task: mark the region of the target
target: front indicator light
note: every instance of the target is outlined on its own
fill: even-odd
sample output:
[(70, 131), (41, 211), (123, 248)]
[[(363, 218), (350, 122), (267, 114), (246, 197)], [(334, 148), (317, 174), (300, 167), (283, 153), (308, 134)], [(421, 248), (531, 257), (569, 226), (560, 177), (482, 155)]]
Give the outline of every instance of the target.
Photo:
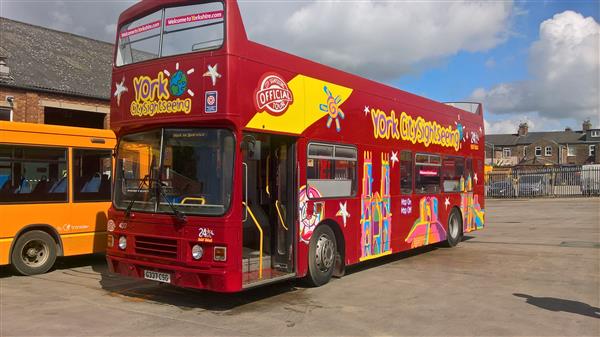
[(203, 249), (199, 244), (198, 246), (197, 244), (192, 247), (192, 257), (196, 260), (198, 260), (202, 258), (203, 254)]
[(109, 248), (113, 248), (114, 246), (114, 236), (110, 234), (108, 234), (107, 237), (107, 247)]
[(127, 241), (125, 236), (120, 236), (118, 244), (120, 249), (125, 250), (127, 246)]
[(221, 247), (218, 246), (214, 247), (214, 255), (213, 257), (214, 261), (219, 261), (223, 262), (226, 261), (227, 255), (227, 251), (226, 247)]

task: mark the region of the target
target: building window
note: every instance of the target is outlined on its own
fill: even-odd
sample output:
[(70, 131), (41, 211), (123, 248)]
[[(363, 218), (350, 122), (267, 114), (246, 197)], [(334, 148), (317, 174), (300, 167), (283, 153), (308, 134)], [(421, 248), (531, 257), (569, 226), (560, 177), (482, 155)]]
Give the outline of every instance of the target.
[(12, 109), (3, 107), (0, 107), (0, 121), (12, 121)]
[(576, 151), (575, 147), (570, 147), (572, 146), (567, 145), (567, 155), (570, 156), (576, 156)]
[(588, 152), (589, 150), (589, 156), (594, 157), (595, 157), (595, 153), (596, 149), (595, 145), (589, 145)]
[(400, 180), (401, 194), (411, 194), (413, 187), (412, 188), (413, 182), (413, 166), (412, 151), (402, 151), (400, 157), (400, 167), (401, 173)]
[(591, 137), (600, 137), (600, 131), (596, 130), (592, 131), (591, 132)]
[(356, 187), (357, 149), (353, 147), (328, 144), (321, 144), (311, 143), (308, 148), (307, 173), (307, 184), (311, 187), (317, 188), (323, 198), (332, 197), (349, 197), (355, 195)]
[(511, 155), (511, 149), (509, 148), (504, 148), (503, 151), (503, 157), (506, 158), (510, 157)]
[(538, 147), (535, 147), (535, 156), (541, 156), (542, 154), (542, 149), (539, 145)]
[(545, 149), (545, 156), (552, 156), (552, 147), (550, 146), (546, 146)]
[(526, 157), (527, 155), (527, 147), (523, 147), (523, 157)]

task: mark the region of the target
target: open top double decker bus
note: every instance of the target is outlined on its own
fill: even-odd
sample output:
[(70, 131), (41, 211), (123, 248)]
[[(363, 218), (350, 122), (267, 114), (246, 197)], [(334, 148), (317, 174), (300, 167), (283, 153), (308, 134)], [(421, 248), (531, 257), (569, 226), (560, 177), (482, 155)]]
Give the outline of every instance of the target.
[(314, 285), (326, 284), (333, 275), (343, 275), (345, 266), (434, 243), (456, 246), (464, 233), (484, 227), (483, 175), (484, 141), (482, 106), (476, 103), (440, 103), (294, 56), (248, 40), (236, 1), (167, 1), (143, 1), (126, 10), (119, 18), (112, 85), (111, 126), (118, 136), (113, 201), (109, 214), (107, 261), (112, 272), (181, 286), (223, 292), (233, 292), (290, 278), (303, 278)]

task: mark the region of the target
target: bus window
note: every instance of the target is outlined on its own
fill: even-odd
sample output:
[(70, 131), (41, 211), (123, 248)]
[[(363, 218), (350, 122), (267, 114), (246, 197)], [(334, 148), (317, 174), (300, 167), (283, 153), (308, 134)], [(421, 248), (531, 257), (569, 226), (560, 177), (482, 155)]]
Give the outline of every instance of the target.
[(416, 154), (415, 159), (415, 168), (416, 172), (415, 189), (417, 193), (436, 193), (440, 192), (440, 177), (441, 159), (439, 155), (420, 154)]
[(165, 23), (162, 50), (162, 57), (166, 56), (187, 53), (194, 51), (217, 49), (222, 45), (224, 36), (224, 27), (223, 2), (213, 2), (194, 5), (168, 8), (165, 9)]
[(400, 165), (401, 175), (400, 180), (401, 194), (412, 194), (413, 185), (413, 166), (412, 151), (402, 151), (400, 157)]
[(111, 183), (112, 159), (110, 150), (85, 150), (77, 149), (73, 151), (74, 179), (74, 201), (110, 201), (111, 194), (110, 189)]
[(465, 172), (465, 177), (469, 177), (473, 178), (473, 162), (472, 158), (468, 158), (466, 159)]
[(14, 146), (0, 145), (0, 203), (37, 202), (54, 202), (67, 201), (67, 188), (68, 184), (67, 173), (66, 148), (47, 148), (27, 146)]
[(308, 149), (307, 172), (307, 184), (319, 191), (322, 197), (343, 197), (354, 196), (356, 191), (356, 180), (357, 152), (356, 148), (346, 146), (322, 144), (309, 144)]
[(464, 158), (460, 157), (444, 156), (442, 164), (442, 183), (444, 192), (461, 192), (460, 187), (460, 180), (464, 173)]

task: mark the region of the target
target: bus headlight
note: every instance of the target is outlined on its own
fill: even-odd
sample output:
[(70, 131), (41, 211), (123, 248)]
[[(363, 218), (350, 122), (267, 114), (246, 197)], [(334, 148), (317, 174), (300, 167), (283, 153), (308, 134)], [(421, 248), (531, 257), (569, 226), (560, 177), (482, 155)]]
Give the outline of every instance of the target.
[(125, 236), (120, 236), (118, 244), (120, 249), (125, 250), (127, 246), (127, 240)]
[(198, 260), (202, 258), (203, 254), (203, 249), (199, 244), (198, 246), (197, 244), (192, 247), (192, 257), (196, 260)]

